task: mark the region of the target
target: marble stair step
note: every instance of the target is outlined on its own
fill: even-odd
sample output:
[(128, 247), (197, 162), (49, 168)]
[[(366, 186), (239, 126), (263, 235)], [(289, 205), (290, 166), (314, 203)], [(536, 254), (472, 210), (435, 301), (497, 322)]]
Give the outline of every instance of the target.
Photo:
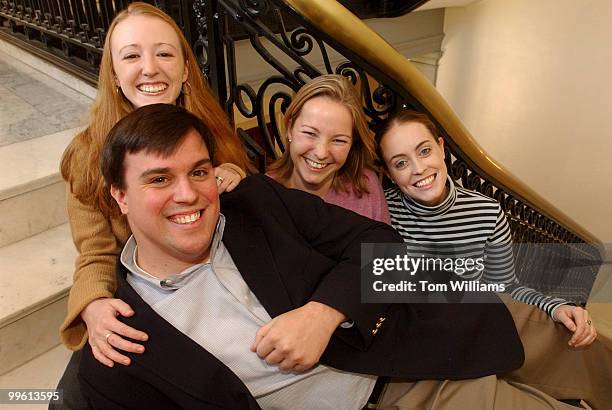
[[(47, 351), (18, 367), (0, 377), (0, 389), (55, 389), (71, 356), (72, 352), (62, 345), (59, 345)], [(39, 408), (48, 408), (42, 406)]]
[(72, 283), (72, 276), (76, 251), (72, 242), (68, 225), (63, 224), (0, 249), (0, 376), (30, 360), (60, 343), (58, 329), (65, 315), (68, 292)]
[(5, 146), (0, 147), (0, 213), (0, 248), (7, 245), (12, 244), (66, 222), (64, 183), (59, 173), (59, 165), (62, 154), (68, 144), (80, 128), (71, 129)]
[[(61, 344), (45, 352), (20, 366), (5, 374), (0, 376), (0, 389), (55, 389), (72, 353)], [(30, 404), (26, 406), (15, 406), (7, 408), (14, 408), (18, 410), (24, 409), (47, 409), (49, 404)]]

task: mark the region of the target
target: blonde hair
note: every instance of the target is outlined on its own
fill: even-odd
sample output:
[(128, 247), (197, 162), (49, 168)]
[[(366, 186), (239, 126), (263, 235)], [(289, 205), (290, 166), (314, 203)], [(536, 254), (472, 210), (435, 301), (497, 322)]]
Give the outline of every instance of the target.
[(323, 96), (343, 105), (351, 112), (353, 122), (352, 137), (352, 144), (345, 164), (337, 171), (332, 184), (332, 188), (337, 191), (347, 191), (350, 186), (354, 193), (359, 197), (368, 192), (367, 187), (367, 180), (363, 173), (365, 168), (373, 168), (374, 160), (376, 156), (373, 135), (370, 131), (362, 108), (361, 99), (355, 88), (348, 79), (340, 75), (330, 74), (316, 77), (304, 85), (295, 95), (284, 116), (283, 125), (284, 131), (282, 137), (286, 149), (282, 156), (269, 167), (269, 172), (282, 183), (286, 183), (292, 174), (294, 166), (290, 156), (290, 144), (288, 144), (288, 133), (295, 120), (300, 114), (305, 103), (313, 98)]
[(110, 196), (100, 172), (99, 161), (102, 147), (108, 133), (118, 121), (134, 110), (132, 104), (116, 89), (111, 50), (111, 40), (114, 30), (119, 23), (134, 15), (142, 15), (159, 19), (170, 25), (178, 36), (183, 58), (185, 58), (189, 76), (184, 84), (185, 91), (177, 99), (176, 104), (185, 108), (203, 120), (212, 133), (217, 149), (215, 165), (227, 162), (233, 163), (245, 170), (252, 170), (243, 146), (230, 125), (226, 115), (203, 78), (195, 56), (183, 34), (172, 18), (159, 9), (147, 3), (135, 2), (116, 15), (109, 27), (106, 36), (100, 66), (97, 97), (90, 111), (88, 128), (75, 137), (64, 153), (61, 163), (61, 175), (70, 185), (71, 191), (81, 202), (98, 205), (103, 214), (108, 216), (117, 211), (117, 207)]

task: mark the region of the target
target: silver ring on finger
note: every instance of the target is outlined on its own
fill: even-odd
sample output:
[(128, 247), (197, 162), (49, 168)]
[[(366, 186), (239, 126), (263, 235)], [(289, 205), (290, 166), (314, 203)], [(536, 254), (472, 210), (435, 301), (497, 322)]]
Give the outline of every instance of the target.
[(592, 322), (589, 318), (586, 322), (587, 325), (590, 326), (592, 325)]
[(110, 336), (113, 335), (113, 332), (108, 332), (110, 333), (105, 334), (105, 340), (107, 344), (109, 344), (109, 340), (108, 342)]
[(218, 183), (223, 183), (224, 179), (224, 178), (220, 176), (217, 176), (215, 177)]

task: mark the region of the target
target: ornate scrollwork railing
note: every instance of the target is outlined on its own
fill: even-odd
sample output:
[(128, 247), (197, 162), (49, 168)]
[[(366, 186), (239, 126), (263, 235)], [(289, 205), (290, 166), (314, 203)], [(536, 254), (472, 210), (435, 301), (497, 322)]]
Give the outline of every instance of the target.
[[(428, 113), (437, 124), (446, 140), (446, 160), (450, 175), (462, 186), (482, 193), (498, 201), (507, 215), (517, 247), (517, 273), (524, 284), (537, 288), (553, 296), (560, 296), (579, 302), (585, 302), (597, 272), (601, 259), (596, 239), (496, 164), (474, 141), (448, 106), (426, 79), (403, 57), (358, 19), (335, 2), (314, 0), (205, 0), (195, 2), (216, 19), (213, 33), (210, 26), (198, 34), (203, 38), (222, 40), (223, 50), (208, 54), (207, 66), (211, 76), (211, 84), (223, 101), (230, 116), (235, 112), (246, 118), (257, 118), (257, 127), (269, 156), (275, 156), (284, 149), (277, 117), (285, 111), (293, 93), (309, 79), (324, 73), (344, 74), (362, 92), (365, 111), (373, 128), (390, 113), (405, 107)], [(235, 50), (239, 41), (247, 41), (274, 73), (260, 82), (257, 88), (242, 79), (236, 71)], [(238, 40), (223, 30), (238, 21), (246, 36), (247, 40)], [(542, 282), (542, 272), (552, 270), (568, 273)], [(286, 20), (292, 20), (292, 29), (287, 28)], [(549, 244), (565, 244), (553, 248)], [(391, 53), (396, 59), (387, 59)]]
[[(428, 113), (446, 138), (446, 160), (450, 175), (462, 186), (478, 191), (499, 201), (509, 220), (515, 243), (542, 245), (517, 247), (517, 271), (524, 284), (580, 302), (585, 301), (601, 260), (598, 240), (495, 163), (477, 144), (433, 86), (402, 56), (358, 19), (333, 0), (158, 0), (149, 2), (159, 6), (173, 16), (190, 41), (205, 75), (231, 118), (236, 115), (253, 122), (257, 132), (238, 130), (253, 157), (259, 161), (260, 171), (265, 168), (266, 156), (274, 157), (284, 150), (278, 116), (285, 112), (295, 91), (309, 79), (324, 73), (338, 73), (350, 79), (362, 92), (365, 111), (373, 128), (391, 112), (407, 107)], [(129, 4), (128, 0), (0, 0), (0, 23), (15, 36), (25, 39), (61, 59), (64, 66), (89, 81), (95, 82), (97, 67), (106, 30), (115, 13)], [(240, 53), (245, 47), (255, 51), (274, 74), (246, 82), (240, 68)], [(539, 277), (533, 277), (532, 272), (547, 272), (552, 265), (561, 268), (568, 261), (580, 261), (580, 268), (571, 270), (573, 276), (556, 280), (555, 285), (543, 290)], [(544, 244), (569, 244), (562, 249), (547, 248)]]
[[(308, 80), (324, 73), (342, 74), (363, 90), (365, 111), (374, 125), (396, 108), (398, 95), (381, 82), (372, 88), (371, 84), (372, 78), (362, 66), (352, 61), (343, 59), (333, 62), (328, 50), (336, 50), (303, 26), (288, 30), (286, 20), (299, 21), (301, 16), (293, 14), (282, 2), (264, 1), (216, 1), (196, 0), (194, 7), (202, 7), (215, 21), (213, 28), (204, 23), (198, 25), (200, 39), (221, 39), (226, 53), (221, 55), (222, 61), (215, 60), (219, 56), (210, 49), (199, 54), (202, 58), (205, 74), (209, 76), (213, 88), (225, 104), (228, 113), (233, 116), (234, 110), (245, 118), (256, 118), (258, 129), (268, 153), (274, 157), (284, 150), (277, 114), (284, 113), (290, 102), (293, 94)], [(241, 82), (236, 70), (234, 50), (238, 41), (248, 41), (274, 73), (261, 81), (256, 91), (250, 83)], [(224, 31), (230, 19), (240, 23), (248, 39), (237, 40)], [(274, 29), (264, 23), (264, 18), (273, 23)], [(213, 45), (217, 50), (219, 45)]]
[[(95, 86), (106, 31), (116, 13), (126, 7), (132, 1), (122, 0), (0, 0), (0, 33), (4, 39), (17, 41), (19, 45), (59, 66)], [(174, 18), (183, 29), (188, 39), (191, 39), (191, 18), (193, 14), (190, 1), (167, 1), (161, 0), (145, 1), (163, 9)]]

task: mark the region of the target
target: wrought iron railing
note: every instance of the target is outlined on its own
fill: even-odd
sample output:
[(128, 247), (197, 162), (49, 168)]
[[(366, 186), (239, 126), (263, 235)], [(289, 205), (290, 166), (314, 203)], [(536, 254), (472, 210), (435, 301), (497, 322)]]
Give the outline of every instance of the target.
[[(29, 45), (28, 50), (36, 53), (78, 76), (93, 85), (96, 83), (98, 67), (102, 52), (102, 48), (107, 29), (114, 16), (131, 2), (127, 0), (0, 0), (0, 33), (6, 39), (21, 40), (20, 45)], [(149, 1), (143, 0), (164, 9), (173, 17), (184, 31), (188, 39), (191, 40), (191, 22), (194, 15), (190, 1), (167, 1), (161, 0)]]
[[(196, 0), (194, 1), (153, 1), (172, 15), (184, 30), (212, 87), (232, 120), (235, 112), (247, 119), (256, 119), (256, 130), (250, 136), (239, 130), (252, 156), (258, 160), (262, 171), (267, 155), (273, 158), (284, 149), (277, 116), (285, 111), (293, 95), (307, 80), (323, 73), (337, 73), (348, 77), (362, 92), (365, 111), (373, 129), (386, 115), (403, 107), (409, 107), (429, 114), (442, 131), (446, 141), (446, 160), (450, 175), (464, 187), (478, 191), (499, 201), (510, 222), (515, 242), (535, 244), (568, 244), (562, 249), (536, 245), (517, 247), (517, 272), (525, 284), (579, 302), (585, 302), (601, 261), (597, 239), (584, 230), (506, 172), (484, 154), (433, 87), (396, 51), (338, 4), (329, 0)], [(0, 18), (18, 36), (28, 37), (50, 48), (59, 48), (72, 64), (79, 64), (94, 75), (104, 35), (112, 14), (126, 5), (126, 1), (97, 0), (94, 7), (78, 1), (60, 0), (0, 0)], [(256, 84), (246, 83), (236, 61), (236, 46), (246, 42), (257, 52), (273, 73)], [(572, 270), (572, 278), (557, 278), (554, 284), (542, 289), (539, 272), (546, 272), (552, 265), (561, 270), (566, 262), (580, 260), (580, 266)]]
[(581, 303), (586, 301), (601, 264), (600, 241), (559, 211), (543, 198), (501, 167), (484, 152), (461, 123), (453, 111), (426, 78), (399, 53), (375, 33), (336, 3), (323, 0), (285, 0), (302, 20), (305, 29), (319, 45), (323, 42), (342, 54), (348, 61), (337, 64), (336, 71), (341, 73), (347, 64), (356, 69), (354, 77), (370, 80), (360, 82), (365, 98), (365, 111), (370, 117), (372, 127), (388, 112), (407, 106), (428, 114), (436, 122), (446, 141), (446, 160), (450, 176), (461, 185), (496, 199), (501, 205), (510, 223), (515, 244), (517, 274), (523, 284), (536, 288), (552, 296), (559, 296)]
[[(95, 86), (102, 47), (107, 29), (116, 13), (126, 7), (133, 0), (0, 0), (0, 36), (4, 30), (5, 38), (22, 40), (21, 46), (32, 45), (29, 50), (35, 52), (59, 65)], [(158, 6), (171, 15), (183, 30), (190, 44), (202, 50), (195, 28), (196, 19), (205, 18), (203, 12), (205, 2), (199, 2), (195, 8), (192, 0), (139, 0)], [(361, 18), (397, 16), (408, 12), (428, 0), (399, 1), (395, 0), (340, 0)], [(233, 24), (230, 30), (236, 35), (239, 31), (240, 24)]]

